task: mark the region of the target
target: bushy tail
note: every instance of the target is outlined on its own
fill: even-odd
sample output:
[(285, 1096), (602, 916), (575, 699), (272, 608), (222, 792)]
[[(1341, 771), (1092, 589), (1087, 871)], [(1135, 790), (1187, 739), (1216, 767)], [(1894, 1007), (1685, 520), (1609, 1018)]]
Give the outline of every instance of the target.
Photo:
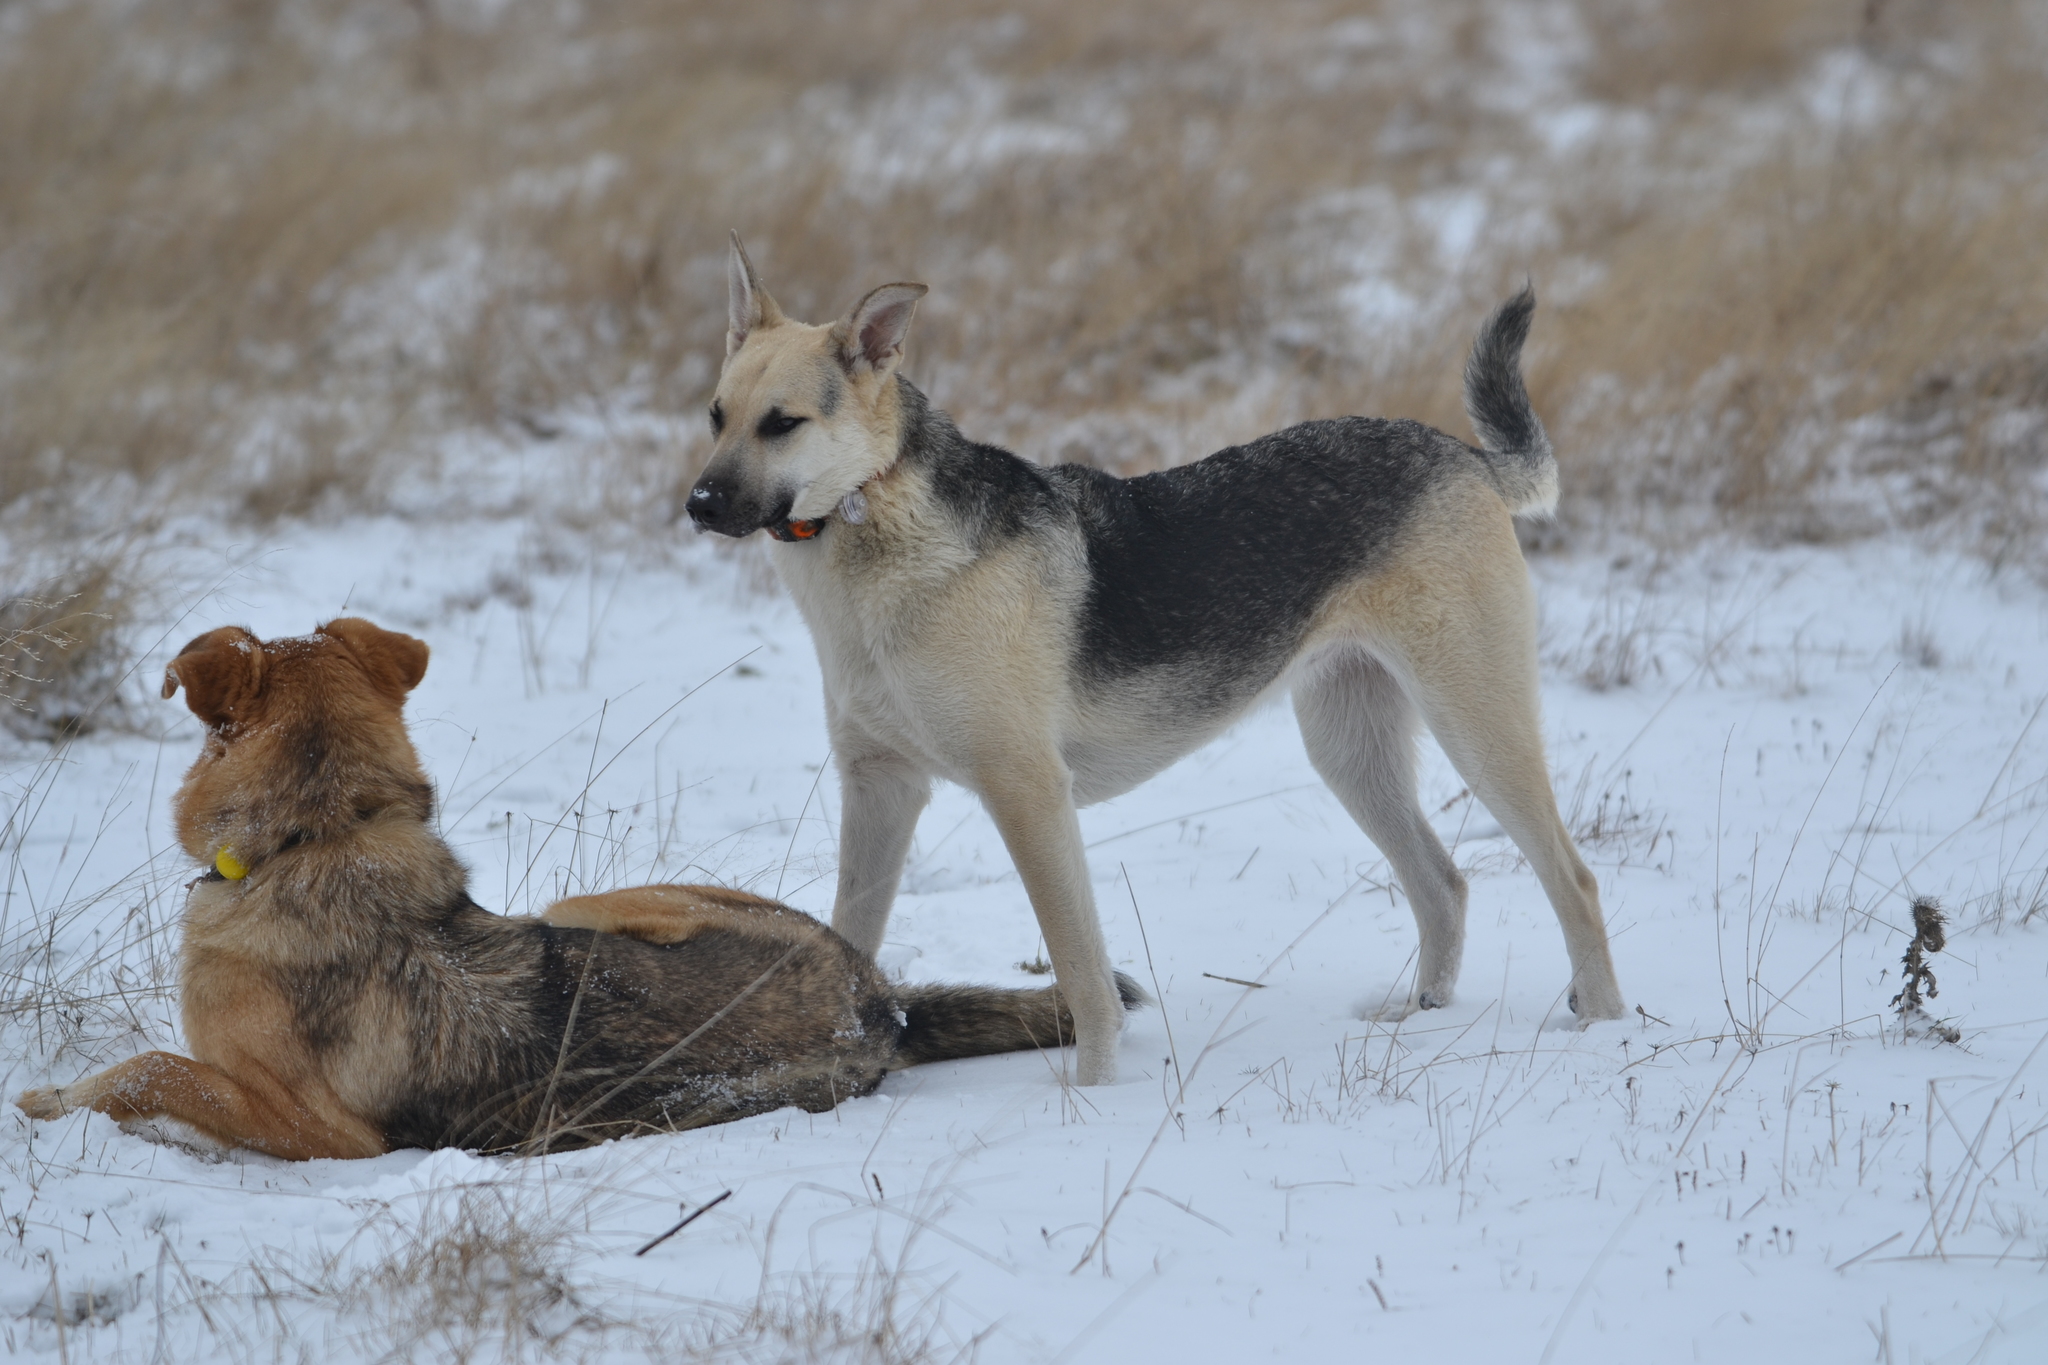
[[(895, 1065), (906, 1066), (935, 1061), (1066, 1045), (1074, 1041), (1073, 1017), (1056, 987), (1032, 989), (932, 985), (899, 987), (896, 997), (907, 1024), (897, 1046)], [(1136, 1010), (1150, 999), (1128, 975), (1118, 972), (1114, 977), (1125, 1010)]]
[(1520, 355), (1535, 307), (1534, 288), (1527, 287), (1496, 310), (1477, 338), (1464, 371), (1465, 406), (1479, 438), (1494, 485), (1513, 513), (1550, 513), (1555, 507), (1558, 495), (1557, 467), (1551, 444), (1530, 403), (1520, 372)]

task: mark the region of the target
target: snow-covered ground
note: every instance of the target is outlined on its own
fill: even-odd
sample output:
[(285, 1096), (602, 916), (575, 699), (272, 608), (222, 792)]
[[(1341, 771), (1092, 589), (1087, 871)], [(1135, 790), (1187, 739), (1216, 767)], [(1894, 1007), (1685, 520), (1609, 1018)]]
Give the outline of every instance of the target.
[[(1238, 1359), (2039, 1361), (2048, 1353), (2048, 1187), (2039, 1168), (2048, 1091), (2048, 597), (1963, 561), (1878, 541), (1846, 550), (1705, 549), (1675, 560), (1541, 557), (1546, 720), (1559, 793), (1601, 882), (1630, 1022), (1573, 1028), (1561, 936), (1532, 876), (1426, 740), (1423, 797), (1472, 878), (1471, 931), (1458, 1003), (1394, 1028), (1360, 1016), (1403, 989), (1415, 928), (1381, 858), (1312, 774), (1284, 704), (1264, 710), (1154, 782), (1081, 815), (1113, 958), (1160, 997), (1125, 1033), (1121, 1085), (1068, 1089), (1057, 1056), (1021, 1055), (912, 1069), (826, 1116), (783, 1112), (705, 1131), (529, 1161), (407, 1151), (355, 1163), (204, 1157), (84, 1114), (46, 1125), (0, 1115), (0, 1328), (11, 1354), (57, 1360), (635, 1359), (717, 1347), (744, 1359), (1218, 1360)], [(188, 551), (193, 595), (140, 667), (146, 682), (185, 638), (219, 623), (294, 634), (345, 610), (427, 638), (435, 658), (409, 714), (481, 903), (522, 912), (566, 891), (666, 878), (729, 881), (829, 914), (838, 808), (809, 636), (763, 575), (761, 549), (689, 544), (650, 558), (547, 549), (510, 520), (426, 526), (390, 520), (281, 531), (262, 546)], [(162, 987), (186, 865), (167, 839), (166, 799), (197, 743), (181, 703), (163, 703), (164, 740), (105, 734), (7, 766), (5, 1091), (77, 1075), (146, 1045), (178, 1046), (175, 1002)], [(993, 825), (963, 791), (943, 789), (921, 822), (884, 960), (910, 979), (1024, 982), (1041, 945)], [(1940, 896), (1954, 919), (1933, 1009), (1960, 1041), (1903, 1032), (1892, 1010), (1914, 893)], [(725, 1189), (732, 1198), (642, 1256), (647, 1241)]]

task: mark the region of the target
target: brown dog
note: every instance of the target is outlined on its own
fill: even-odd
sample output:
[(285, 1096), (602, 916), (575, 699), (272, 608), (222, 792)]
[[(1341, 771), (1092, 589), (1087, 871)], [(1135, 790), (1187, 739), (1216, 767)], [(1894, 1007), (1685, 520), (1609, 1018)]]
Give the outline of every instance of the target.
[[(208, 737), (173, 802), (180, 845), (213, 871), (192, 885), (183, 921), (182, 1010), (192, 1057), (150, 1051), (71, 1085), (28, 1090), (15, 1102), (34, 1119), (86, 1106), (123, 1120), (170, 1116), (224, 1142), (294, 1159), (365, 1156), (408, 1146), (540, 1151), (638, 1132), (688, 1129), (794, 1104), (814, 1112), (875, 1089), (886, 1071), (919, 1062), (1046, 1046), (1072, 1039), (1072, 1020), (1051, 990), (896, 986), (833, 931), (794, 909), (740, 891), (704, 886), (656, 886), (562, 900), (537, 919), (495, 916), (469, 899), (464, 868), (431, 826), (434, 798), (403, 725), (403, 701), (427, 669), (427, 645), (359, 619), (337, 619), (306, 637), (265, 642), (236, 627), (198, 637), (168, 667), (163, 696), (182, 686)], [(1143, 998), (1125, 978), (1127, 1004)]]

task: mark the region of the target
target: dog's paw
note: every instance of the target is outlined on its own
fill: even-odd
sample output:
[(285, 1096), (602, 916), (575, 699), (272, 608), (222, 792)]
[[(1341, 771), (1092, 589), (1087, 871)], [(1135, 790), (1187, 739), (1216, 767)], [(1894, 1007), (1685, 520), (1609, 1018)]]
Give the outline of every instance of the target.
[(1383, 999), (1363, 1001), (1354, 1009), (1354, 1016), (1362, 1020), (1383, 1023), (1399, 1023), (1424, 1011), (1444, 1008), (1452, 1002), (1449, 992), (1425, 991), (1397, 1001)]
[(1354, 1016), (1365, 1021), (1390, 1024), (1402, 1022), (1417, 1012), (1421, 1007), (1420, 1002), (1413, 997), (1398, 1000), (1362, 1001), (1354, 1010)]
[(14, 1101), (18, 1109), (32, 1119), (43, 1120), (53, 1120), (60, 1117), (73, 1106), (66, 1103), (59, 1087), (38, 1087), (21, 1092)]
[(1583, 991), (1575, 985), (1567, 996), (1568, 1006), (1582, 1027), (1601, 1021), (1625, 1018), (1626, 1011), (1617, 986), (1609, 984)]

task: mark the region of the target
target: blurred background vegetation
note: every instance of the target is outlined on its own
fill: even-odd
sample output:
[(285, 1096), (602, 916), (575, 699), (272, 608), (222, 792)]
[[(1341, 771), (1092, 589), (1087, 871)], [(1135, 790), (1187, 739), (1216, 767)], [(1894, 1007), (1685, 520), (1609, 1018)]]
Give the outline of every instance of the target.
[(1134, 472), (1187, 459), (1298, 418), (1352, 412), (1420, 417), (1465, 436), (1457, 369), (1479, 317), (1527, 277), (1543, 299), (1527, 364), (1564, 467), (1562, 519), (1536, 541), (1737, 536), (1814, 541), (1911, 531), (2039, 574), (2048, 442), (2048, 7), (2014, 0), (1137, 0), (613, 1), (530, 5), (471, 0), (19, 0), (0, 8), (0, 678), (13, 729), (51, 734), (91, 723), (84, 697), (117, 668), (161, 545), (302, 518), (516, 516), (659, 548), (703, 448), (702, 413), (722, 350), (724, 237), (736, 227), (789, 312), (822, 321), (885, 279), (929, 282), (908, 370), (971, 433), (1032, 455)]

